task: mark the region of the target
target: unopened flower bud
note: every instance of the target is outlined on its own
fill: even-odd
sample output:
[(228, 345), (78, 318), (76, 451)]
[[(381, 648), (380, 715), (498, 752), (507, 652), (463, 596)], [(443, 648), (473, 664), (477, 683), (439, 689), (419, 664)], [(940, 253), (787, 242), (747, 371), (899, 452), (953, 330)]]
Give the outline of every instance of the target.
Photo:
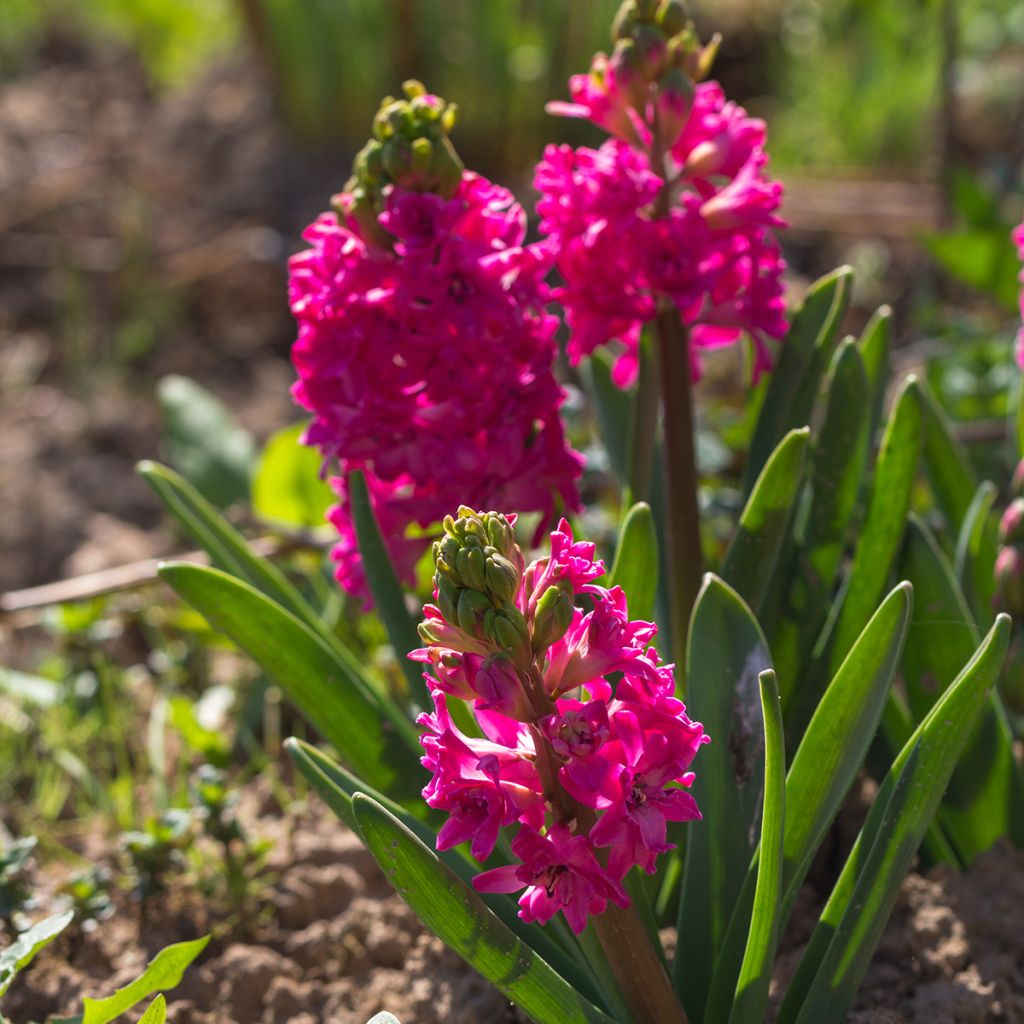
[(648, 93), (648, 80), (645, 73), (641, 52), (635, 41), (630, 38), (617, 43), (607, 68), (608, 88), (618, 99), (635, 108), (643, 108), (646, 102)]
[(488, 548), (485, 566), (487, 589), (501, 601), (512, 603), (518, 590), (521, 577), (512, 563), (493, 548)]
[[(482, 547), (468, 543), (457, 553), (456, 564), (459, 580), (464, 587), (468, 587), (475, 591), (487, 592), (486, 567)], [(477, 538), (467, 538), (467, 542), (475, 540)]]
[(1019, 498), (1024, 497), (1024, 460), (1019, 462), (1014, 471), (1011, 483), (1011, 492), (1014, 497)]
[(1024, 553), (1020, 548), (1013, 546), (1002, 547), (997, 556), (995, 567), (996, 600), (999, 608), (1017, 619), (1024, 618)]
[(459, 628), (471, 636), (481, 640), (485, 637), (485, 615), (494, 609), (489, 599), (477, 590), (463, 589), (459, 596), (456, 611), (456, 618)]
[(1009, 505), (1002, 516), (999, 526), (999, 542), (1004, 545), (1014, 545), (1024, 543), (1024, 498), (1015, 498)]
[(635, 10), (631, 0), (626, 0), (619, 8), (613, 20), (611, 33), (613, 42), (631, 37), (636, 25)]
[(661, 0), (655, 15), (655, 22), (667, 37), (671, 38), (685, 29), (688, 22), (685, 4), (680, 0)]
[(488, 638), (516, 660), (527, 660), (530, 655), (530, 638), (525, 618), (514, 605), (505, 605), (494, 613), (493, 619), (489, 620), (487, 627)]
[(547, 588), (538, 600), (534, 617), (532, 643), (533, 651), (539, 654), (564, 636), (572, 622), (574, 593), (570, 584), (562, 581)]
[(633, 40), (635, 44), (638, 56), (638, 67), (646, 83), (654, 82), (661, 75), (665, 68), (667, 55), (667, 42), (664, 33), (654, 26), (648, 25), (639, 25), (633, 33)]
[(457, 607), (460, 594), (460, 589), (449, 575), (440, 573), (435, 578), (438, 597), (438, 605), (445, 619), (451, 623), (457, 622), (458, 616)]
[(658, 126), (661, 144), (669, 150), (678, 140), (689, 118), (695, 90), (692, 82), (685, 72), (675, 67), (670, 67), (661, 78), (658, 83), (657, 109), (658, 113)]
[(512, 661), (505, 654), (498, 654), (484, 660), (474, 677), (473, 688), (483, 707), (495, 710), (521, 721), (529, 721), (531, 716), (530, 704), (519, 675)]

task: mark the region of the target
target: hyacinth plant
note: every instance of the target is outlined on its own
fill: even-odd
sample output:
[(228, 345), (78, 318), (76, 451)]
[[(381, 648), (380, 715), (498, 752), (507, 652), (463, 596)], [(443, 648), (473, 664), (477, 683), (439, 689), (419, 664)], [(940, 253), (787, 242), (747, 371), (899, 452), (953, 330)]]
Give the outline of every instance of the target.
[[(861, 772), (873, 774), (879, 789), (778, 1009), (778, 1020), (803, 1024), (844, 1020), (914, 856), (963, 867), (1003, 836), (1024, 843), (1024, 790), (1008, 712), (995, 686), (1022, 602), (1015, 548), (1021, 539), (1012, 510), (998, 529), (996, 485), (982, 481), (923, 381), (908, 376), (888, 405), (889, 311), (880, 309), (858, 338), (840, 336), (853, 276), (844, 267), (814, 284), (785, 327), (779, 281), (777, 185), (765, 179), (764, 129), (705, 80), (714, 47), (702, 47), (675, 2), (626, 2), (615, 23), (613, 55), (599, 57), (554, 112), (593, 119), (613, 136), (598, 150), (549, 149), (537, 170), (543, 243), (524, 246), (522, 213), (507, 192), (463, 169), (451, 146), (452, 108), (414, 84), (383, 106), (347, 187), (306, 236), (312, 247), (293, 262), (291, 299), (299, 325), (296, 398), (313, 414), (305, 439), (336, 463), (337, 576), (345, 590), (372, 602), (405, 669), (404, 686), (388, 688), (353, 653), (307, 593), (261, 556), (180, 477), (151, 463), (141, 470), (179, 522), (208, 550), (214, 567), (169, 563), (162, 578), (273, 676), (333, 752), (295, 739), (288, 749), (311, 785), (362, 838), (402, 897), (437, 934), (540, 1024), (763, 1021), (776, 948), (815, 853)], [(703, 573), (689, 393), (702, 349), (753, 337), (760, 407), (747, 454), (744, 508), (713, 573)], [(566, 310), (570, 359), (587, 364), (592, 401), (625, 501), (611, 570), (557, 513), (575, 509), (579, 459), (566, 444), (553, 375), (552, 297)], [(424, 551), (432, 558), (432, 601), (413, 616), (403, 586)], [(666, 509), (655, 486), (659, 429), (667, 461)], [(1024, 403), (1019, 404), (1010, 442), (1024, 458)], [(653, 378), (673, 381), (658, 409)], [(543, 277), (555, 265), (563, 283), (548, 292)], [(542, 524), (524, 535), (519, 512)]]

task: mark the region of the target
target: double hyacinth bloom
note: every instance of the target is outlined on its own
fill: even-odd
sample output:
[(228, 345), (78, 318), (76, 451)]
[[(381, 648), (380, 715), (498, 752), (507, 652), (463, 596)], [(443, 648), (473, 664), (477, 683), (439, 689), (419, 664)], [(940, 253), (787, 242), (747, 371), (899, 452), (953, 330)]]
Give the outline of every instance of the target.
[(657, 315), (659, 301), (674, 303), (689, 331), (693, 375), (699, 376), (698, 350), (728, 345), (746, 334), (754, 341), (753, 376), (773, 365), (769, 339), (780, 339), (786, 331), (781, 277), (784, 264), (772, 229), (785, 225), (776, 213), (783, 187), (766, 177), (765, 125), (726, 99), (718, 83), (703, 80), (717, 45), (701, 48), (678, 0), (626, 0), (616, 20), (614, 53), (596, 55), (589, 73), (570, 79), (571, 103), (549, 103), (550, 113), (591, 120), (612, 136), (597, 149), (549, 146), (535, 172), (541, 232), (557, 245), (557, 266), (565, 284), (554, 293), (565, 308), (570, 329), (569, 356), (573, 364), (613, 338), (620, 346), (613, 374), (623, 388), (637, 379), (640, 329)]
[[(653, 874), (657, 855), (673, 848), (667, 840), (667, 824), (701, 817), (688, 788), (692, 782), (691, 760), (707, 737), (674, 694), (674, 676), (651, 645), (656, 629), (651, 623), (630, 620), (623, 591), (596, 583), (605, 571), (592, 544), (576, 542), (564, 519), (550, 536), (550, 553), (526, 567), (513, 535), (515, 517), (461, 508), (457, 517), (444, 519), (445, 539), (435, 544), (435, 605), (427, 605), (420, 633), (427, 645), (410, 656), (425, 663), (435, 711), (420, 717), (425, 766), (434, 774), (423, 793), (428, 804), (449, 814), (438, 836), (439, 850), (469, 841), (472, 855), (482, 862), (493, 852), (503, 828), (516, 828), (509, 846), (516, 862), (485, 871), (473, 880), (479, 892), (521, 892), (521, 918), (546, 923), (560, 910), (576, 934), (611, 902), (629, 906), (622, 880), (635, 865)], [(448, 706), (451, 700), (467, 702), (480, 734), (469, 736), (457, 726)]]
[(454, 493), (476, 502), (538, 511), (550, 522), (558, 508), (576, 509), (581, 458), (567, 446), (558, 410), (565, 397), (552, 374), (557, 319), (545, 311), (550, 297), (543, 280), (552, 263), (548, 246), (524, 245), (525, 215), (508, 191), (461, 167), (447, 137), (454, 109), (408, 82), (406, 100), (387, 100), (375, 120), (374, 138), (357, 158), (352, 179), (334, 201), (334, 212), (320, 216), (304, 233), (311, 247), (290, 260), (290, 301), (300, 330), (291, 354), (299, 378), (292, 391), (297, 402), (314, 414), (304, 440), (341, 468), (332, 483), (342, 501), (329, 514), (341, 537), (334, 553), (339, 581), (348, 592), (366, 594), (348, 496), (348, 475), (355, 469), (364, 471), (373, 508), (399, 574), (408, 581), (428, 542), (422, 534), (442, 518)]

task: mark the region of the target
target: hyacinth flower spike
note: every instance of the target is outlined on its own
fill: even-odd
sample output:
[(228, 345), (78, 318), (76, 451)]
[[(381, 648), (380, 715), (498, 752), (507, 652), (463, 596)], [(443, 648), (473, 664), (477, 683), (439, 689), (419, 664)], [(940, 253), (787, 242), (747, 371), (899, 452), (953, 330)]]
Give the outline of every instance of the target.
[[(753, 379), (772, 366), (772, 344), (786, 332), (781, 277), (784, 265), (773, 230), (785, 224), (777, 214), (783, 187), (766, 176), (765, 125), (726, 99), (719, 84), (705, 80), (719, 42), (701, 46), (680, 0), (624, 0), (613, 25), (613, 53), (596, 55), (589, 72), (570, 79), (571, 102), (549, 103), (549, 113), (591, 120), (610, 135), (598, 149), (549, 146), (535, 172), (540, 229), (558, 248), (557, 266), (564, 283), (554, 295), (564, 305), (570, 332), (568, 352), (572, 364), (610, 342), (616, 355), (612, 378), (621, 388), (639, 384), (630, 484), (633, 500), (650, 498), (659, 404), (651, 393), (660, 379), (666, 463), (673, 655), (682, 665), (690, 613), (699, 588), (702, 568), (691, 384), (700, 374), (700, 353), (750, 336), (754, 344)], [(658, 373), (642, 357), (641, 330), (648, 323), (654, 328)]]
[[(560, 912), (576, 935), (592, 924), (635, 1019), (679, 1023), (686, 1017), (623, 884), (634, 866), (654, 874), (658, 857), (674, 847), (667, 840), (667, 823), (698, 820), (701, 814), (688, 790), (694, 778), (690, 765), (707, 736), (674, 695), (674, 675), (651, 644), (657, 629), (650, 623), (630, 620), (623, 590), (598, 585), (604, 570), (592, 544), (576, 542), (565, 519), (550, 536), (550, 553), (527, 566), (513, 535), (514, 517), (463, 508), (443, 520), (444, 538), (435, 543), (434, 605), (427, 605), (420, 632), (426, 646), (410, 656), (428, 666), (426, 677), (435, 711), (421, 715), (423, 764), (433, 774), (422, 794), (429, 805), (449, 815), (436, 841), (439, 850), (470, 840), (472, 856), (481, 861), (490, 856), (503, 829), (516, 829), (510, 845), (515, 862), (480, 872), (473, 885), (483, 893), (518, 893), (521, 919), (546, 924)], [(464, 701), (476, 719), (480, 736), (469, 737), (456, 726), (448, 708), (450, 700)]]
[(449, 139), (457, 110), (416, 82), (406, 82), (402, 99), (386, 98), (374, 120), (372, 138), (356, 157), (351, 178), (333, 201), (333, 212), (322, 214), (304, 233), (310, 248), (290, 260), (289, 294), (299, 333), (291, 354), (298, 376), (292, 395), (313, 416), (303, 439), (340, 471), (330, 481), (340, 501), (328, 514), (340, 537), (333, 553), (340, 585), (369, 601), (369, 590), (358, 548), (350, 490), (351, 473), (364, 473), (372, 507), (399, 579), (411, 585), (415, 566), (456, 494), (481, 505), (492, 504), (541, 514), (542, 526), (579, 506), (576, 484), (583, 460), (567, 443), (559, 414), (565, 395), (552, 374), (558, 319), (547, 310), (550, 294), (544, 281), (554, 258), (549, 244), (524, 245), (526, 215), (509, 191), (464, 168)]

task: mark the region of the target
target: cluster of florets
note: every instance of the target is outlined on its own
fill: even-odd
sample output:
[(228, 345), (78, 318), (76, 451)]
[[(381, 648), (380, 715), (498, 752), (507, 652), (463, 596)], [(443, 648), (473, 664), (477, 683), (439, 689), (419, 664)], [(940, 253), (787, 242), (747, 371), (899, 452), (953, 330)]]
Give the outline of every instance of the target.
[[(622, 879), (636, 865), (653, 874), (657, 855), (673, 848), (666, 838), (668, 821), (686, 821), (701, 817), (688, 788), (694, 777), (688, 766), (707, 736), (674, 695), (674, 676), (651, 644), (657, 628), (649, 622), (630, 621), (622, 588), (607, 589), (594, 582), (605, 573), (592, 544), (576, 542), (564, 519), (551, 535), (551, 553), (526, 566), (513, 534), (515, 517), (463, 509), (444, 521), (445, 537), (435, 544), (435, 605), (428, 605), (419, 631), (427, 646), (410, 656), (427, 664), (435, 711), (420, 717), (425, 766), (434, 774), (423, 793), (428, 804), (449, 814), (436, 844), (441, 850), (469, 841), (471, 854), (481, 862), (491, 855), (504, 827), (518, 828), (509, 848), (517, 862), (478, 874), (473, 883), (480, 892), (524, 892), (519, 901), (523, 920), (545, 923), (561, 910), (576, 934), (611, 901), (628, 906)], [(448, 709), (452, 699), (466, 702), (473, 713), (477, 735), (459, 729)]]
[[(1024, 370), (1024, 268), (1023, 266), (1019, 276), (1021, 287), (1019, 301), (1022, 324), (1018, 332), (1016, 352), (1018, 365)], [(1018, 257), (1024, 265), (1024, 222), (1013, 231), (1012, 238), (1018, 250)]]
[(583, 460), (567, 446), (558, 411), (565, 397), (552, 374), (557, 320), (545, 311), (550, 296), (543, 280), (552, 260), (545, 246), (524, 246), (525, 215), (508, 191), (462, 168), (448, 141), (453, 109), (409, 82), (406, 100), (387, 99), (375, 121), (374, 138), (357, 159), (353, 177), (334, 203), (335, 212), (320, 216), (303, 235), (313, 248), (294, 256), (290, 265), (290, 301), (300, 329), (291, 355), (299, 377), (292, 394), (313, 416), (304, 440), (341, 467), (333, 484), (342, 501), (329, 515), (341, 536), (334, 553), (339, 581), (350, 592), (366, 594), (347, 493), (347, 475), (356, 468), (364, 471), (377, 518), (400, 576), (411, 582), (414, 565), (429, 543), (424, 532), (442, 519), (454, 492), (478, 503), (510, 505), (552, 517), (558, 508), (577, 508), (576, 480)]
[(718, 44), (701, 47), (678, 0), (626, 0), (615, 23), (613, 55), (597, 54), (589, 73), (571, 78), (572, 103), (549, 103), (549, 112), (592, 120), (613, 136), (598, 149), (549, 146), (535, 173), (541, 231), (558, 246), (557, 266), (565, 284), (554, 293), (564, 305), (571, 330), (569, 353), (572, 363), (613, 339), (620, 344), (614, 379), (625, 388), (637, 378), (640, 329), (656, 316), (659, 302), (673, 302), (689, 329), (694, 376), (699, 372), (696, 350), (728, 345), (747, 333), (754, 342), (753, 376), (773, 365), (769, 339), (780, 339), (786, 331), (782, 281), (784, 263), (772, 229), (785, 224), (775, 213), (781, 202), (782, 184), (766, 178), (765, 125), (725, 98), (717, 82), (702, 82)]

